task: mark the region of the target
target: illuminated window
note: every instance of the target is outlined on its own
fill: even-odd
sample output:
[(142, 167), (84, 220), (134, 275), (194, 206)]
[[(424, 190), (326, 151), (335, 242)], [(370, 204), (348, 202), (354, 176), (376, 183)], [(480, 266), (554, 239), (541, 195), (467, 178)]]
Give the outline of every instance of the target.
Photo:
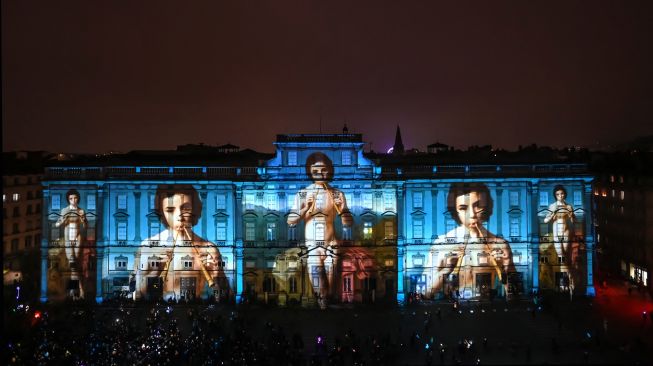
[(248, 210), (253, 210), (255, 207), (255, 194), (253, 193), (245, 193), (243, 202), (244, 200), (245, 209)]
[(419, 255), (414, 255), (412, 256), (413, 262), (413, 266), (423, 266), (424, 264), (424, 259), (425, 259), (424, 255), (418, 254)]
[(96, 196), (93, 194), (91, 194), (86, 197), (87, 199), (87, 209), (90, 210), (95, 210), (96, 208)]
[(286, 197), (286, 208), (289, 210), (293, 209), (295, 204), (295, 195), (288, 194)]
[(372, 223), (368, 221), (366, 221), (365, 223), (364, 221), (363, 234), (363, 239), (366, 240), (371, 240), (373, 235)]
[(117, 198), (117, 209), (120, 210), (126, 210), (127, 208), (127, 195), (125, 194), (119, 194)]
[(625, 199), (625, 191), (621, 190), (620, 193), (620, 199), (623, 200)]
[(539, 206), (547, 206), (549, 201), (548, 196), (548, 192), (544, 191), (541, 191), (539, 194)]
[(119, 241), (123, 241), (127, 240), (127, 222), (118, 222), (117, 225), (117, 240)]
[(619, 175), (619, 183), (624, 183), (624, 178), (622, 174), (620, 177)]
[(128, 258), (124, 256), (119, 256), (115, 258), (115, 268), (118, 270), (126, 270), (128, 266)]
[(289, 293), (296, 293), (297, 291), (297, 281), (296, 277), (292, 276), (288, 278), (288, 289)]
[(623, 215), (624, 213), (624, 206), (620, 206), (620, 214)]
[(343, 278), (343, 292), (351, 292), (352, 290), (352, 280), (351, 276), (347, 276)]
[(511, 217), (510, 220), (510, 237), (519, 237), (520, 235), (520, 227), (521, 225), (520, 220), (521, 222), (520, 217)]
[(297, 164), (297, 151), (288, 151), (287, 155), (288, 165), (291, 166), (296, 166)]
[(245, 241), (254, 241), (255, 239), (255, 223), (253, 222), (246, 222), (245, 225)]
[(227, 237), (227, 223), (224, 221), (220, 221), (216, 222), (216, 240), (219, 241), (225, 241)]
[(582, 191), (578, 190), (575, 190), (573, 193), (573, 205), (576, 206), (582, 206)]
[(149, 234), (150, 240), (157, 240), (159, 239), (159, 235), (161, 231), (161, 225), (159, 221), (157, 220), (153, 220), (149, 222)]
[(322, 222), (319, 222), (315, 223), (315, 240), (322, 241), (324, 240), (324, 238), (325, 224)]
[(394, 195), (395, 194), (386, 192), (383, 196), (384, 200), (384, 206), (386, 210), (394, 210)]
[(418, 209), (423, 207), (423, 192), (413, 192), (413, 207), (414, 209)]
[(183, 269), (188, 270), (192, 270), (193, 268), (193, 262), (192, 257), (188, 256), (182, 258), (182, 263)]
[(253, 260), (247, 260), (249, 261), (245, 261), (245, 267), (248, 268), (254, 268), (256, 266), (256, 262)]
[(387, 259), (384, 261), (384, 265), (387, 267), (393, 267), (394, 265), (394, 261), (391, 259)]
[(270, 259), (266, 261), (266, 266), (269, 270), (270, 269), (276, 268), (276, 261), (274, 259)]
[(613, 188), (611, 191), (611, 197), (614, 198), (616, 194), (615, 195), (615, 191)]
[(614, 183), (615, 179), (614, 175), (611, 175), (610, 178), (610, 182)]
[(53, 194), (51, 197), (51, 209), (54, 210), (60, 210), (60, 205), (61, 199), (60, 195), (56, 194)]
[(607, 191), (608, 190), (604, 189), (602, 191), (602, 197), (607, 197)]
[(148, 197), (148, 208), (150, 211), (155, 210), (155, 194), (149, 194)]
[(277, 200), (277, 195), (275, 194), (268, 194), (267, 196), (266, 194), (266, 199), (267, 209), (270, 210), (276, 210), (278, 209)]
[(3, 203), (6, 202), (6, 194), (3, 194)]
[(563, 256), (559, 256), (557, 257), (558, 261), (559, 266), (560, 265), (564, 264), (564, 258)]
[(364, 209), (373, 209), (373, 197), (372, 193), (363, 193), (363, 205)]
[(216, 210), (226, 210), (226, 195), (222, 194), (217, 194), (216, 197)]
[(267, 224), (266, 235), (266, 240), (269, 241), (275, 241), (276, 239), (276, 223), (272, 222), (268, 222)]
[(292, 260), (288, 262), (288, 268), (291, 269), (296, 269), (297, 267), (297, 262), (296, 260)]
[(519, 206), (519, 192), (517, 191), (510, 191), (509, 194), (509, 205), (512, 206)]
[(386, 220), (384, 223), (384, 235), (385, 239), (393, 239), (394, 237), (394, 226), (392, 221), (390, 220)]
[(16, 193), (12, 194), (12, 201), (15, 202), (19, 201), (20, 197), (20, 194), (19, 193)]
[(343, 227), (343, 240), (351, 240), (352, 238), (351, 231), (351, 227), (347, 226)]
[(446, 224), (446, 231), (448, 234), (448, 236), (450, 232), (453, 235), (451, 236), (455, 236), (454, 230), (456, 229), (456, 223), (453, 219), (449, 218), (447, 218), (446, 221), (445, 226)]
[(413, 222), (413, 238), (418, 239), (422, 239), (424, 236), (424, 220), (422, 219), (415, 219)]
[(342, 161), (342, 165), (351, 165), (351, 152), (349, 151), (342, 151), (341, 154)]
[[(297, 240), (296, 231), (297, 233), (296, 227), (297, 226), (288, 226), (288, 240), (291, 241), (295, 241)], [(344, 238), (342, 238), (346, 240), (348, 239)]]

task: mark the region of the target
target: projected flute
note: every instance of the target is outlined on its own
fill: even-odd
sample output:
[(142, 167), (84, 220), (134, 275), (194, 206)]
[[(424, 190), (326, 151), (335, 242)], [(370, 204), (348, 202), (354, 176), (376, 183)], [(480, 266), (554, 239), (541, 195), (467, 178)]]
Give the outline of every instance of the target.
[(171, 263), (174, 257), (174, 251), (176, 246), (176, 242), (178, 237), (178, 233), (177, 231), (173, 237), (173, 239), (172, 254), (168, 256), (168, 258), (164, 267), (164, 268), (159, 276), (163, 283), (167, 280), (167, 276), (169, 269)]
[[(213, 287), (214, 286), (214, 282), (203, 262), (200, 259), (200, 269), (204, 277), (207, 282), (209, 287)], [(192, 240), (192, 238), (188, 232), (188, 231), (185, 225), (183, 228), (185, 233), (189, 240)], [(201, 255), (198, 248), (194, 245), (193, 246), (196, 255), (200, 258)]]
[(336, 211), (340, 216), (342, 213), (342, 211), (340, 207), (335, 203), (336, 195), (337, 194), (340, 199), (341, 199), (340, 195), (343, 193), (337, 192), (337, 193), (332, 190), (328, 185), (327, 183), (321, 183), (323, 184), (318, 185), (318, 184), (315, 185), (319, 188), (317, 188), (316, 192), (314, 192), (314, 200), (309, 204), (311, 204), (307, 212), (307, 213), (311, 214), (314, 211), (316, 204), (318, 194), (319, 196), (320, 186), (321, 185), (328, 195), (332, 198)]

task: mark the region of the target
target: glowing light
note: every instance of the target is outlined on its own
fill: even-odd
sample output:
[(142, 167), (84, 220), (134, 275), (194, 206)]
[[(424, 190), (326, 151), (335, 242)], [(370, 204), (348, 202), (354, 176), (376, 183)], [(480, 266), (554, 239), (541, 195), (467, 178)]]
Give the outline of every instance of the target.
[(41, 317), (41, 313), (40, 311), (36, 311), (34, 314), (34, 318), (37, 319), (39, 319)]

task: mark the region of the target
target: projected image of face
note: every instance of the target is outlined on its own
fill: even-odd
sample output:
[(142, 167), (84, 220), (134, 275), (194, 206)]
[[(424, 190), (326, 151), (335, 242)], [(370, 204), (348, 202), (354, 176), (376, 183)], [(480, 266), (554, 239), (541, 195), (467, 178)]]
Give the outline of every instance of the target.
[(167, 197), (163, 197), (162, 200), (161, 205), (164, 217), (164, 222), (168, 227), (174, 231), (183, 231), (184, 229), (189, 230), (192, 226), (193, 213), (192, 196), (180, 193), (175, 193), (175, 194)]
[(486, 194), (482, 192), (472, 191), (471, 192), (457, 196), (455, 200), (455, 207), (458, 219), (458, 221), (468, 229), (472, 237), (478, 237), (480, 233), (480, 226), (484, 220), (485, 211), (488, 205)]
[(557, 202), (563, 203), (564, 201), (565, 203), (566, 193), (564, 189), (559, 189), (555, 191), (555, 195)]
[(318, 183), (323, 183), (329, 181), (330, 171), (329, 167), (322, 161), (318, 161), (310, 165), (310, 171), (312, 180)]

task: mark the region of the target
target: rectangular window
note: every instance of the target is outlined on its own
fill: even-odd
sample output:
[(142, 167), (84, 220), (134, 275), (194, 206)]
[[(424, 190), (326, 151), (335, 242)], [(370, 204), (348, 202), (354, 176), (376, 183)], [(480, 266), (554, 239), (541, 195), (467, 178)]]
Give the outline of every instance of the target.
[(148, 197), (148, 209), (151, 211), (155, 210), (155, 194), (149, 194)]
[(539, 206), (548, 206), (549, 199), (548, 198), (548, 192), (544, 191), (541, 191), (539, 194)]
[(511, 217), (510, 220), (510, 237), (519, 237), (520, 235), (520, 221), (521, 221), (519, 217)]
[(15, 252), (18, 251), (19, 245), (19, 241), (16, 237), (15, 239), (12, 239), (11, 244), (11, 252)]
[(385, 267), (393, 267), (394, 265), (394, 260), (390, 259), (386, 259), (384, 262)]
[(578, 190), (575, 190), (573, 193), (573, 205), (576, 206), (582, 206), (582, 191)]
[(253, 222), (246, 222), (245, 225), (245, 241), (254, 241), (256, 236), (255, 233), (255, 223)]
[(351, 165), (351, 152), (349, 151), (342, 151), (341, 154), (342, 161), (342, 165)]
[(453, 232), (456, 228), (456, 222), (452, 219), (446, 219), (446, 224), (445, 222), (446, 228), (446, 232), (448, 233)]
[(288, 269), (296, 269), (298, 264), (297, 265), (297, 261), (293, 260), (294, 261), (289, 261), (288, 264)]
[(117, 209), (120, 210), (127, 210), (127, 195), (125, 194), (119, 194), (117, 198)]
[(288, 229), (288, 240), (291, 241), (295, 241), (297, 240), (296, 233), (296, 226), (289, 226)]
[(191, 260), (182, 260), (183, 267), (185, 270), (189, 270), (193, 269), (193, 261)]
[(322, 241), (324, 240), (324, 232), (325, 226), (323, 222), (317, 222), (319, 223), (315, 223), (315, 240)]
[(363, 239), (367, 240), (371, 240), (373, 236), (373, 232), (372, 223), (368, 221), (366, 221), (365, 223), (364, 221), (363, 234)]
[(24, 240), (25, 242), (25, 249), (30, 249), (32, 248), (33, 240), (32, 236), (26, 236)]
[(54, 210), (60, 210), (61, 206), (61, 196), (58, 194), (53, 194), (51, 197), (51, 209)]
[(348, 226), (344, 226), (346, 227), (343, 227), (343, 240), (350, 241), (348, 240), (352, 240), (351, 229), (352, 228)]
[(297, 291), (297, 281), (296, 277), (292, 276), (289, 278), (288, 284), (290, 285), (288, 287), (289, 293), (296, 293)]
[(286, 208), (287, 210), (291, 210), (294, 207), (295, 203), (295, 195), (289, 194), (287, 194), (286, 197)]
[(19, 201), (20, 197), (20, 194), (18, 193), (14, 193), (12, 196), (12, 201), (15, 202)]
[(278, 208), (278, 204), (277, 195), (275, 194), (270, 194), (266, 195), (266, 201), (267, 209), (270, 210), (277, 210)]
[(288, 151), (287, 155), (288, 165), (291, 166), (296, 166), (297, 164), (297, 151)]
[(160, 223), (157, 221), (150, 221), (149, 226), (149, 234), (150, 240), (158, 240), (161, 229)]
[(625, 193), (622, 189), (620, 192), (620, 198), (621, 200), (625, 200)]
[(118, 222), (117, 225), (117, 240), (122, 241), (128, 240), (127, 239), (127, 222)]
[(509, 194), (509, 205), (513, 207), (518, 206), (519, 206), (519, 192), (517, 191), (510, 191)]
[(253, 210), (255, 207), (255, 199), (256, 197), (254, 193), (246, 193), (244, 196), (244, 203), (243, 201), (246, 210)]
[(413, 208), (415, 209), (419, 209), (423, 207), (423, 192), (413, 192)]
[(343, 292), (351, 292), (352, 290), (352, 285), (351, 287), (352, 280), (351, 276), (348, 276), (343, 278)]
[(546, 256), (540, 256), (540, 263), (543, 264), (548, 264), (548, 257)]
[(87, 196), (87, 210), (96, 210), (96, 196), (93, 194), (91, 194)]
[(424, 223), (423, 219), (415, 219), (413, 222), (413, 238), (418, 239), (422, 239), (424, 236), (424, 232), (423, 227)]
[(216, 224), (216, 240), (219, 241), (226, 241), (227, 235), (227, 223), (223, 221), (218, 221)]
[(384, 223), (384, 235), (385, 239), (394, 239), (394, 228), (393, 221), (389, 220), (386, 220)]
[(276, 223), (272, 222), (268, 222), (267, 224), (266, 233), (266, 240), (269, 241), (275, 241), (276, 239)]
[(245, 267), (248, 268), (254, 268), (256, 266), (256, 262), (253, 260), (247, 260), (249, 261), (245, 261)]
[(392, 193), (384, 193), (383, 198), (384, 196), (384, 206), (386, 210), (394, 210), (394, 194)]
[(372, 193), (363, 193), (363, 208), (366, 209), (373, 209), (373, 197)]
[(564, 264), (564, 257), (562, 256), (558, 256), (558, 264), (560, 265)]
[(125, 259), (116, 259), (115, 263), (117, 271), (118, 270), (126, 270), (128, 266), (128, 261)]
[(226, 195), (222, 194), (217, 194), (216, 197), (216, 210), (226, 210)]

